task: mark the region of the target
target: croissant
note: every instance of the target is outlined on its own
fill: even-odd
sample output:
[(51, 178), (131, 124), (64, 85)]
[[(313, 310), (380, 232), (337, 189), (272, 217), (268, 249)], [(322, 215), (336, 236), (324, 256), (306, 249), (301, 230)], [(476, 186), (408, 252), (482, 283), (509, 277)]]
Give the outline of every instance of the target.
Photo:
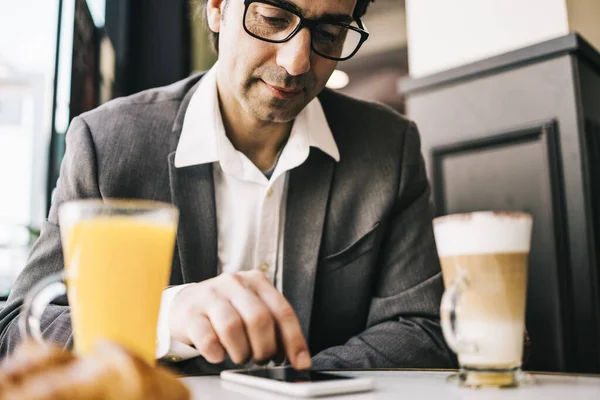
[(71, 353), (50, 345), (40, 345), (34, 342), (28, 341), (20, 345), (0, 366), (0, 400), (73, 400), (77, 399), (96, 400), (190, 400), (190, 392), (172, 373), (160, 367), (153, 367), (128, 352), (119, 345), (107, 342), (98, 345), (92, 353), (83, 357), (77, 357)]

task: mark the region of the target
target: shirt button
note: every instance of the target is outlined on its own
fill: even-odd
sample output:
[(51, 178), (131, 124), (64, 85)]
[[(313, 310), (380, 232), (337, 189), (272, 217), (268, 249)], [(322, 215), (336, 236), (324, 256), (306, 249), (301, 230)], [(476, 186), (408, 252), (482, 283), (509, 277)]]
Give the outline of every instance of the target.
[(172, 362), (177, 362), (181, 361), (181, 357), (179, 357), (174, 355), (170, 355), (172, 356), (168, 356), (167, 359)]
[(266, 195), (269, 199), (273, 194), (273, 190), (272, 187), (269, 187), (267, 191)]
[(265, 272), (267, 272), (269, 269), (269, 265), (268, 263), (264, 263), (262, 264), (258, 267), (260, 271)]

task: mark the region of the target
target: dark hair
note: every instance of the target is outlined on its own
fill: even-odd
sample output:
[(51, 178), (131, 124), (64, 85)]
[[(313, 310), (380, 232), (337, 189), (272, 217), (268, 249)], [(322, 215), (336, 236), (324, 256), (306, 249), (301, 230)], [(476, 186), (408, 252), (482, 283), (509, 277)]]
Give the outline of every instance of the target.
[[(353, 17), (356, 19), (361, 18), (365, 14), (370, 3), (376, 0), (358, 0), (354, 10)], [(206, 25), (206, 6), (207, 0), (192, 0), (197, 4), (193, 7), (197, 10), (198, 15), (200, 15), (203, 21)], [(212, 49), (215, 54), (218, 54), (218, 49), (219, 33), (215, 32), (209, 31), (209, 37)], [(229, 0), (223, 0), (227, 2)]]

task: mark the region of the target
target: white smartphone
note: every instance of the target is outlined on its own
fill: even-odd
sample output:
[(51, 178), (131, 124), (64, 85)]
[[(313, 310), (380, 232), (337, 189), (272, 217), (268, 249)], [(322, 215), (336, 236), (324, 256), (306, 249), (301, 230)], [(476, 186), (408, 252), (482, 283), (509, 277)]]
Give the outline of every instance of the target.
[(237, 383), (296, 397), (309, 397), (370, 391), (374, 389), (374, 381), (369, 378), (361, 378), (342, 375), (335, 373), (326, 373), (314, 371), (297, 371), (290, 367), (274, 367), (272, 368), (264, 368), (240, 370), (229, 370), (221, 372), (220, 376), (223, 380)]

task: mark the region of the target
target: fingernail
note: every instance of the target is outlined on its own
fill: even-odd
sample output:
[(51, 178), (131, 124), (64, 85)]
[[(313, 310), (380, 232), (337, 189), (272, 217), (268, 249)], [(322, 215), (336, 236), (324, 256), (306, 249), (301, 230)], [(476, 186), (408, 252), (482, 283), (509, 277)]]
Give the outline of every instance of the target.
[(307, 351), (303, 351), (298, 354), (296, 359), (297, 369), (309, 369), (311, 366), (311, 358), (308, 352)]

